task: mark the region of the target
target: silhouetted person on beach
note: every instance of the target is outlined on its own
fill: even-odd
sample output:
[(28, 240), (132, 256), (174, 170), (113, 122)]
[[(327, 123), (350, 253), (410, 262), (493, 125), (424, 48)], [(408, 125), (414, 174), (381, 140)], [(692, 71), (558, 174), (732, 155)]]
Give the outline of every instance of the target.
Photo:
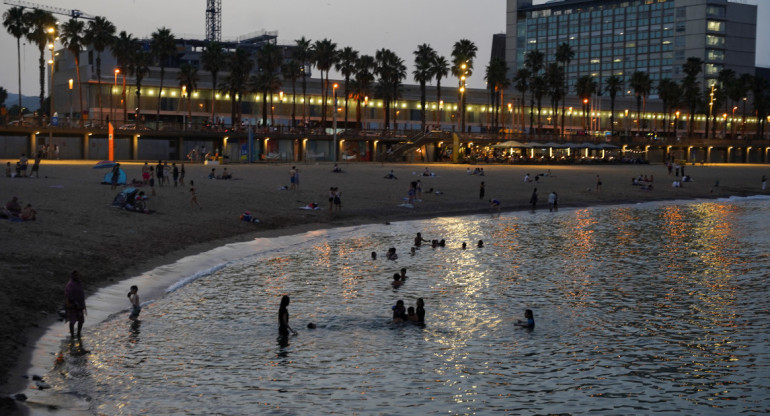
[(71, 275), (70, 279), (65, 288), (65, 307), (66, 317), (69, 323), (69, 328), (71, 337), (75, 338), (74, 325), (77, 321), (77, 337), (80, 338), (86, 310), (84, 289), (80, 280), (80, 276), (78, 271), (73, 271)]
[(284, 295), (281, 300), (279, 311), (279, 337), (288, 337), (289, 333), (290, 332), (295, 335), (298, 333), (289, 326), (289, 314), (287, 308), (290, 303), (290, 299), (288, 295)]

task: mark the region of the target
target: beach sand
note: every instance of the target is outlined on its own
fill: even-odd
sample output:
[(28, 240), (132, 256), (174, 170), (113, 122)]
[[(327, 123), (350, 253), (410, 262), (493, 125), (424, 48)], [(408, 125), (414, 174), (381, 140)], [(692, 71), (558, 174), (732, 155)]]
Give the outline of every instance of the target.
[[(538, 216), (548, 220), (547, 198), (551, 191), (558, 192), (560, 208), (646, 201), (762, 195), (760, 177), (770, 171), (769, 165), (725, 165), (687, 166), (686, 173), (695, 180), (677, 189), (671, 186), (672, 179), (663, 165), (582, 165), (566, 166), (514, 165), (483, 165), (486, 176), (467, 175), (468, 165), (432, 164), (427, 167), (437, 176), (419, 176), (427, 165), (363, 163), (340, 164), (344, 173), (332, 173), (332, 163), (296, 164), (300, 175), (299, 190), (280, 190), (282, 186), (290, 187), (289, 171), (293, 164), (226, 165), (233, 174), (234, 180), (207, 180), (212, 166), (186, 164), (185, 186), (155, 186), (156, 196), (151, 196), (147, 204), (154, 214), (133, 213), (109, 207), (118, 191), (100, 183), (107, 169), (93, 169), (94, 161), (42, 161), (39, 178), (0, 178), (0, 201), (4, 204), (16, 195), (23, 206), (30, 202), (39, 214), (35, 222), (0, 221), (0, 274), (3, 284), (0, 293), (0, 385), (0, 394), (16, 392), (24, 387), (25, 355), (32, 347), (42, 327), (55, 321), (57, 310), (63, 307), (63, 289), (72, 270), (80, 271), (88, 293), (158, 266), (229, 242), (297, 233), (312, 229), (401, 220), (490, 212), (488, 199), (500, 199), (502, 211), (528, 210), (533, 187), (539, 188)], [(413, 208), (402, 207), (410, 181), (422, 181), (423, 197)], [(328, 191), (331, 186), (341, 189), (342, 211), (329, 212)], [(640, 175), (654, 176), (654, 190), (646, 191), (631, 185), (631, 178)], [(129, 179), (141, 179), (141, 163), (121, 163)], [(189, 180), (194, 180), (201, 208), (191, 205)], [(238, 220), (245, 210), (261, 221), (252, 224)], [(539, 177), (538, 183), (524, 181), (525, 175), (546, 174), (550, 169), (551, 175)], [(485, 199), (479, 199), (480, 182), (486, 182)], [(383, 179), (385, 174), (393, 168), (398, 180)], [(314, 201), (322, 210), (299, 209)], [(601, 192), (595, 189), (598, 174), (603, 182)], [(139, 189), (151, 194), (147, 186)], [(214, 166), (219, 174), (223, 166)]]

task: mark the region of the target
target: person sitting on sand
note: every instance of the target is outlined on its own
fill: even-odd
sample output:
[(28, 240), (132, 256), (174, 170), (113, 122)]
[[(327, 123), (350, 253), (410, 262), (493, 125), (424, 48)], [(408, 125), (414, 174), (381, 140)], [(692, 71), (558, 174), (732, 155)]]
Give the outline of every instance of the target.
[(392, 323), (399, 323), (407, 321), (406, 311), (403, 300), (398, 300), (395, 306), (392, 307), (393, 312), (393, 316)]
[(387, 174), (386, 174), (384, 178), (387, 179), (398, 179), (395, 175), (393, 170), (389, 170), (391, 171)]
[(232, 173), (228, 171), (229, 170), (225, 167), (221, 176), (221, 179), (225, 180), (232, 179)]
[(342, 171), (342, 170), (338, 165), (336, 162), (333, 167), (333, 168), (332, 172), (337, 173), (341, 173)]
[(397, 288), (401, 286), (401, 285), (405, 282), (401, 281), (400, 275), (397, 273), (396, 272), (393, 276), (393, 280), (391, 283), (391, 285), (395, 288)]
[(208, 176), (208, 179), (216, 179), (216, 174), (215, 169), (217, 168), (212, 168), (211, 171)]
[(11, 200), (7, 202), (6, 207), (5, 205), (6, 214), (13, 217), (19, 217), (21, 213), (21, 207), (18, 201), (18, 197), (14, 196)]
[(525, 317), (526, 321), (517, 320), (516, 326), (517, 325), (521, 327), (530, 329), (534, 329), (535, 325), (535, 323), (532, 310), (526, 308), (525, 313)]
[(422, 174), (422, 176), (432, 176), (430, 171), (429, 171), (428, 167), (426, 167)]
[(20, 214), (20, 218), (25, 221), (34, 221), (36, 218), (36, 210), (32, 208), (31, 204), (27, 204)]
[(499, 200), (495, 199), (491, 199), (489, 200), (490, 210), (492, 212), (496, 212), (494, 211), (500, 212), (500, 206), (501, 204)]

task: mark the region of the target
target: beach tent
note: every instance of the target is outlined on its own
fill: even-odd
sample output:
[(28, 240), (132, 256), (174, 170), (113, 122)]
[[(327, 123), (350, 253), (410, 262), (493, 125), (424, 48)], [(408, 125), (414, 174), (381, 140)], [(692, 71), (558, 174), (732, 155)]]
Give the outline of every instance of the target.
[[(126, 183), (127, 178), (125, 173), (123, 169), (119, 168), (118, 184), (121, 185), (125, 185)], [(110, 171), (104, 175), (102, 183), (105, 184), (111, 184), (112, 178), (112, 171)]]

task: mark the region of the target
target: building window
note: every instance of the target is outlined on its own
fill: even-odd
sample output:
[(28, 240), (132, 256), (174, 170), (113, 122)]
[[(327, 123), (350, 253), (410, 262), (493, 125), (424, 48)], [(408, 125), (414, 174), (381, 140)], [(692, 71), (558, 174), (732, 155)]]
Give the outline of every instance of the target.
[(726, 16), (726, 10), (724, 6), (708, 5), (706, 8), (706, 13), (708, 17), (725, 18)]
[(707, 50), (707, 60), (712, 61), (724, 61), (725, 55), (724, 51), (718, 50), (711, 49)]
[(715, 64), (707, 63), (705, 66), (705, 73), (707, 76), (710, 75), (717, 75), (724, 67), (723, 65), (719, 64)]
[(714, 35), (709, 34), (706, 38), (706, 42), (707, 46), (718, 47), (724, 47), (725, 43), (725, 38), (724, 36)]
[(687, 8), (685, 7), (678, 7), (676, 10), (676, 17), (679, 19), (685, 19), (687, 16)]
[(708, 31), (717, 32), (724, 32), (725, 27), (725, 23), (718, 21), (710, 20), (708, 21), (707, 22), (707, 29)]

